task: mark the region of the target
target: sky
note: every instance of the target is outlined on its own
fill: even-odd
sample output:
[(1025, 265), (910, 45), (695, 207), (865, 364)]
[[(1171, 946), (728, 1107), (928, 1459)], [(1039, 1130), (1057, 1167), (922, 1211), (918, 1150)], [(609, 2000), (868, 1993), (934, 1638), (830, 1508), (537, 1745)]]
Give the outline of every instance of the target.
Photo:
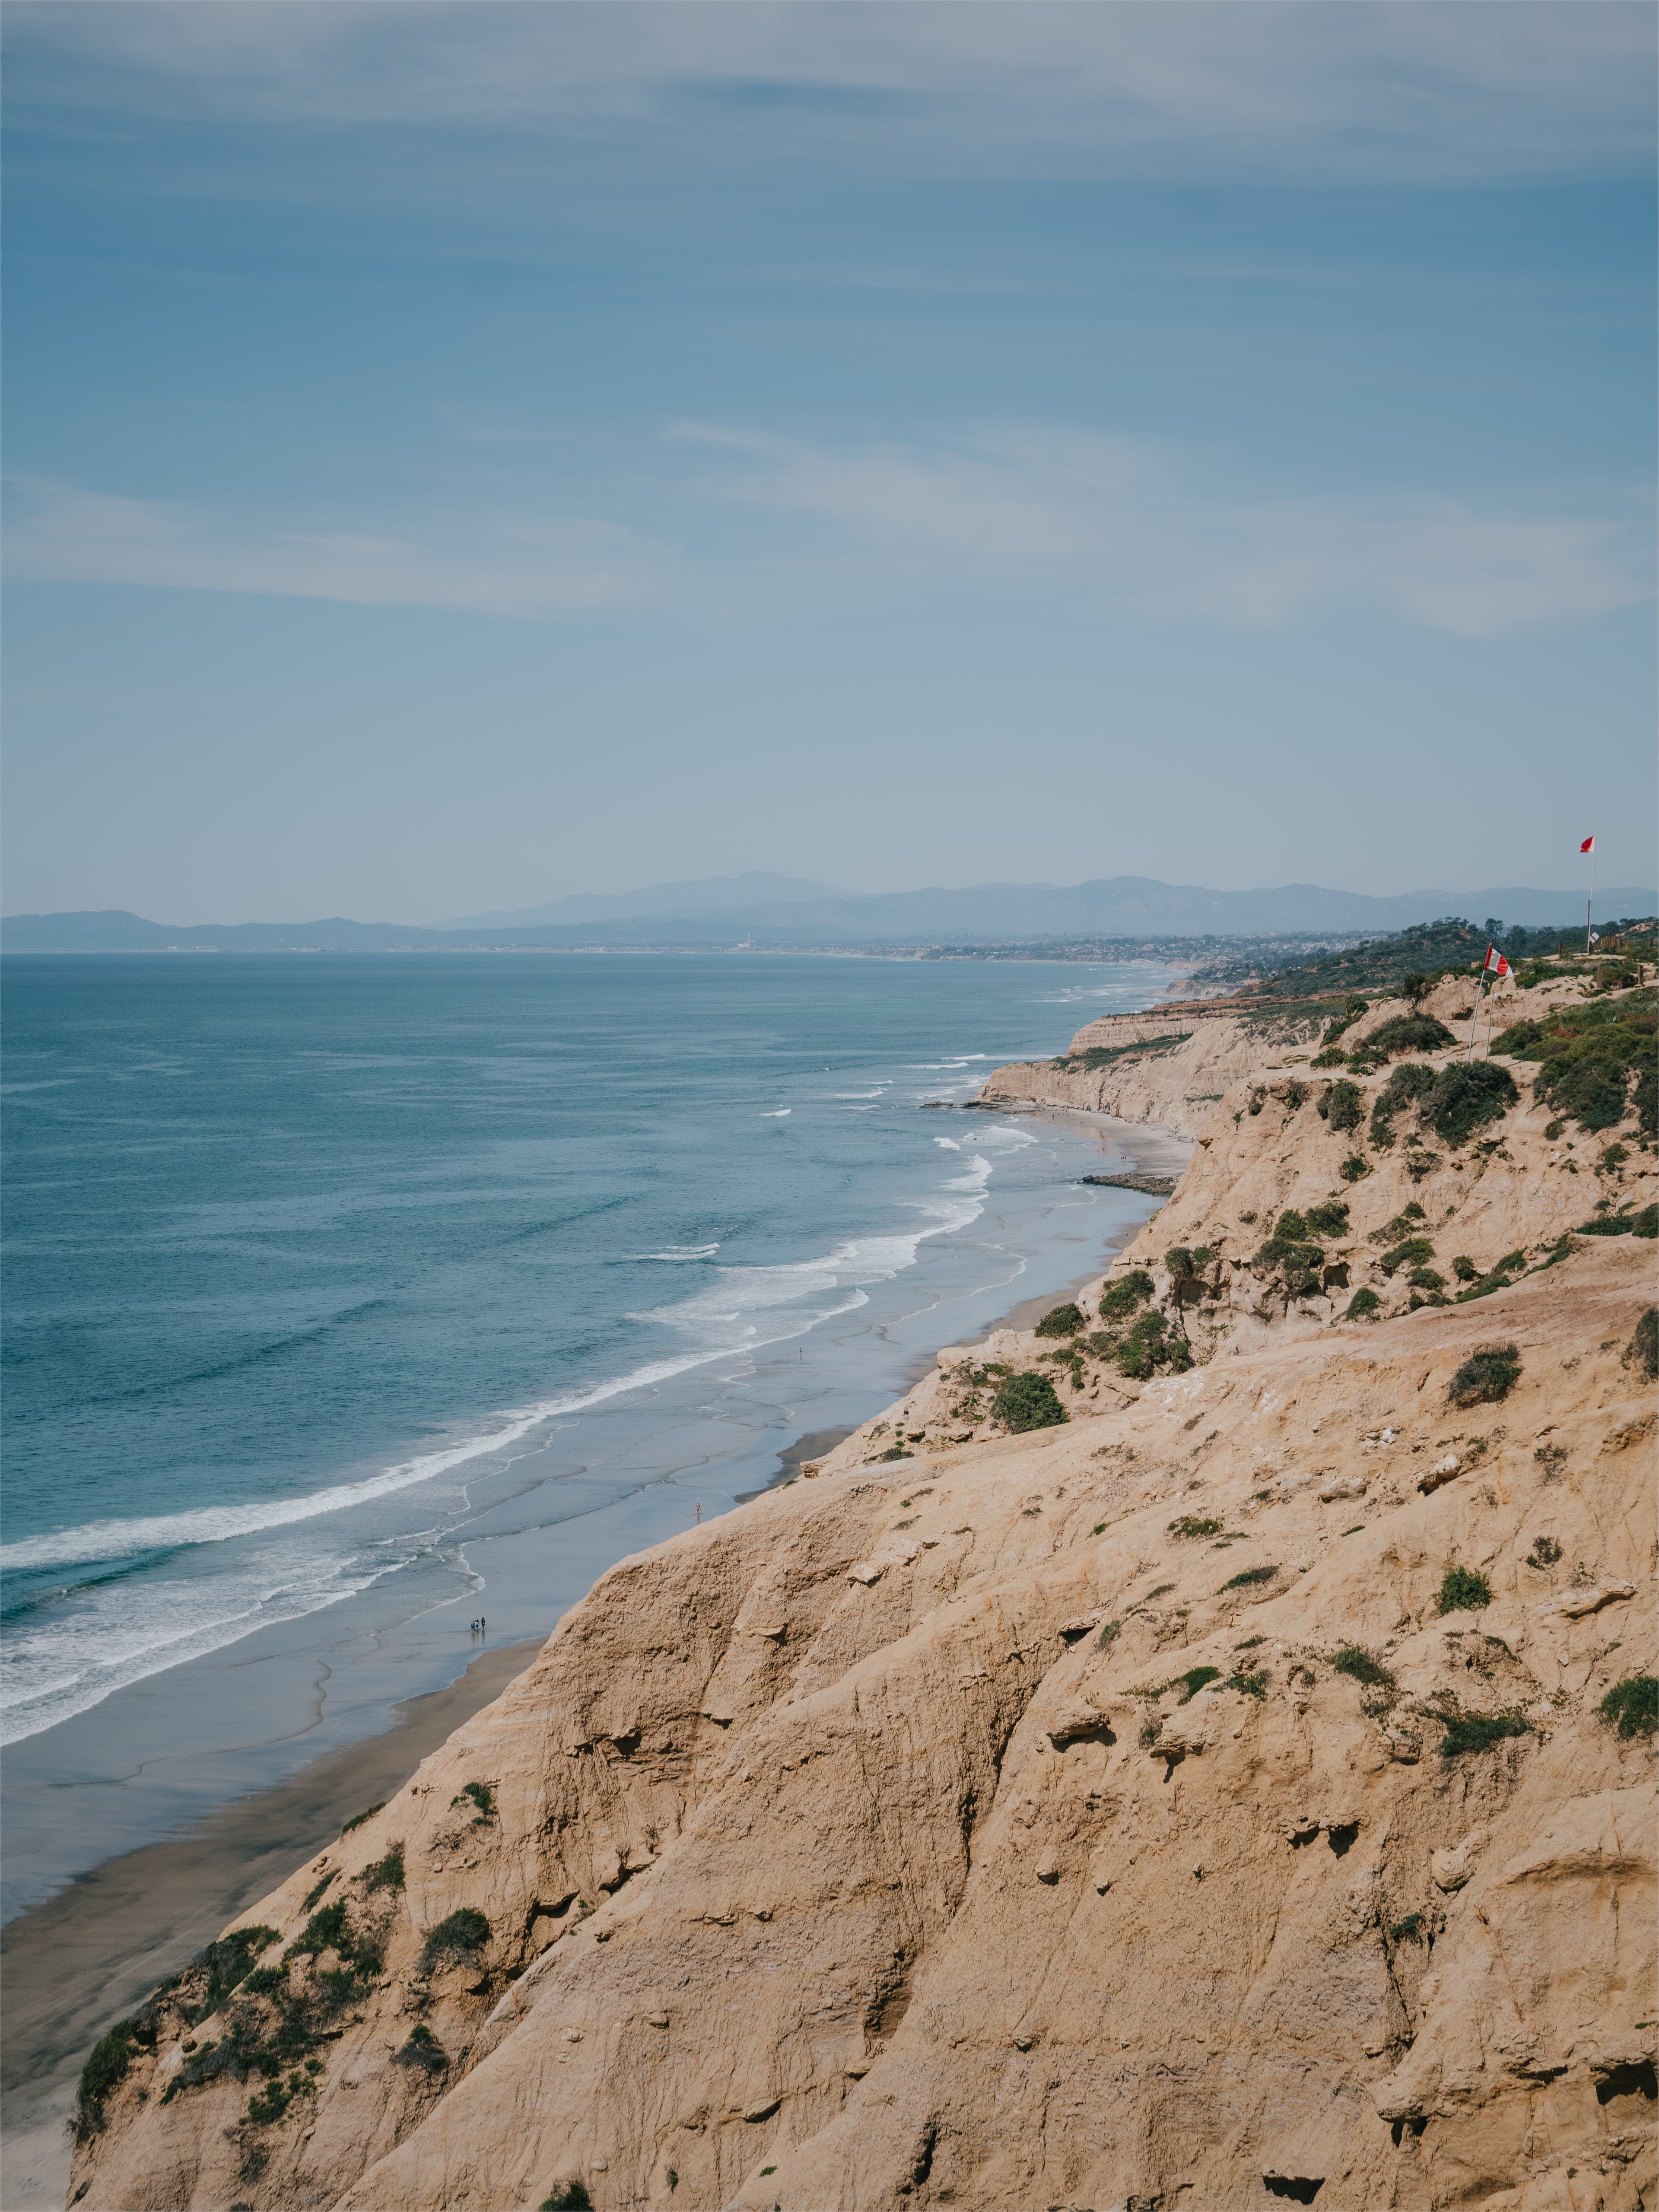
[(1626, 0), (21, 0), (6, 10), (6, 912), (118, 907), (177, 922), (346, 915), (416, 921), (762, 867), (863, 890), (1135, 874), (1232, 889), (1308, 880), (1361, 891), (1579, 882), (1578, 840), (1595, 830), (1601, 881), (1654, 881), (1654, 12)]

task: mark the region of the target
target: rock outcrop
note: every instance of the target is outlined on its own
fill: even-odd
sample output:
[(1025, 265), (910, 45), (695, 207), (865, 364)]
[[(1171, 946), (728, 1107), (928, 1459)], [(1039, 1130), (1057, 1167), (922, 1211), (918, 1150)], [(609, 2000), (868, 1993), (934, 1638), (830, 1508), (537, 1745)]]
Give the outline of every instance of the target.
[[(70, 2200), (88, 2212), (319, 2206), (382, 2212), (539, 2206), (579, 2180), (599, 2208), (876, 2208), (1381, 2206), (1630, 2212), (1656, 2202), (1654, 1738), (1603, 1701), (1655, 1667), (1654, 1243), (1642, 1234), (1575, 1235), (1601, 1198), (1622, 1218), (1652, 1202), (1654, 1155), (1633, 1129), (1564, 1133), (1529, 1092), (1459, 1143), (1368, 1140), (1387, 1071), (1357, 1078), (1363, 1123), (1333, 1129), (1318, 1077), (1231, 1035), (1175, 1073), (1177, 1048), (1144, 1064), (1176, 1126), (1172, 1084), (1246, 1056), (1194, 1125), (1198, 1148), (1175, 1196), (1085, 1297), (1084, 1331), (949, 1348), (910, 1395), (785, 1488), (617, 1567), (565, 1618), (532, 1667), (375, 1812), (237, 1923), (252, 1936), (159, 1995), (131, 2036), (76, 2155)], [(1010, 1434), (1005, 1382), (1048, 1376), (1066, 1420)]]

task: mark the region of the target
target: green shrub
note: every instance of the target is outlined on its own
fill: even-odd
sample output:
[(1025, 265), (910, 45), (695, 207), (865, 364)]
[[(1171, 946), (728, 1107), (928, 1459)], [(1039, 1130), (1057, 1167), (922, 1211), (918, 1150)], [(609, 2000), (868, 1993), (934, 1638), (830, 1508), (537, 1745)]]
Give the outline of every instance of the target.
[(1433, 987), (1434, 978), (1414, 969), (1407, 969), (1401, 976), (1400, 983), (1400, 994), (1413, 1009), (1417, 1008)]
[(125, 2077), (141, 2045), (136, 2022), (130, 2018), (117, 2021), (94, 2045), (81, 2072), (73, 2124), (76, 2140), (84, 2142), (105, 2126), (104, 2102)]
[(406, 1884), (403, 1846), (399, 1842), (393, 1844), (384, 1857), (364, 1867), (360, 1878), (366, 1892), (371, 1893), (382, 1889), (402, 1890)]
[(1390, 1150), (1395, 1141), (1395, 1116), (1432, 1091), (1437, 1072), (1422, 1063), (1408, 1062), (1395, 1068), (1374, 1102), (1370, 1123), (1371, 1142), (1380, 1150)]
[(1221, 1670), (1213, 1665), (1195, 1666), (1176, 1678), (1184, 1686), (1183, 1705), (1189, 1702), (1195, 1694), (1210, 1682), (1219, 1678)]
[(1487, 1579), (1477, 1571), (1454, 1565), (1446, 1570), (1438, 1595), (1437, 1613), (1443, 1617), (1460, 1609), (1481, 1610), (1492, 1603), (1492, 1591)]
[(1071, 1338), (1081, 1333), (1085, 1325), (1084, 1315), (1075, 1303), (1066, 1302), (1055, 1307), (1044, 1315), (1036, 1325), (1034, 1334), (1039, 1337), (1055, 1338)]
[(1639, 1319), (1631, 1340), (1623, 1356), (1623, 1363), (1633, 1366), (1650, 1381), (1659, 1379), (1659, 1307), (1650, 1306)]
[(1108, 1285), (1103, 1293), (1098, 1310), (1103, 1320), (1120, 1320), (1128, 1317), (1139, 1306), (1152, 1299), (1154, 1286), (1150, 1274), (1145, 1269), (1134, 1269)]
[(463, 1907), (448, 1915), (428, 1933), (421, 1957), (423, 1970), (445, 1958), (467, 1960), (489, 1940), (489, 1928), (484, 1915), (475, 1908)]
[(1619, 1123), (1634, 1097), (1643, 1133), (1651, 1137), (1659, 1127), (1659, 1067), (1655, 1060), (1656, 994), (1650, 990), (1608, 1000), (1559, 1006), (1544, 1018), (1516, 1023), (1492, 1042), (1492, 1052), (1541, 1064), (1534, 1094), (1591, 1133)]
[(1363, 1286), (1353, 1294), (1343, 1317), (1349, 1319), (1365, 1319), (1380, 1312), (1382, 1302), (1376, 1291), (1368, 1286)]
[(1347, 1202), (1332, 1199), (1309, 1209), (1305, 1217), (1308, 1230), (1315, 1235), (1331, 1237), (1340, 1237), (1350, 1234), (1350, 1209)]
[(992, 1413), (1010, 1432), (1018, 1433), (1066, 1422), (1068, 1418), (1048, 1377), (1032, 1370), (1009, 1376), (1000, 1387), (992, 1403)]
[(1470, 1283), (1479, 1279), (1480, 1272), (1472, 1259), (1466, 1255), (1457, 1255), (1450, 1261), (1454, 1274), (1460, 1282)]
[(1466, 1409), (1481, 1402), (1501, 1402), (1514, 1388), (1522, 1371), (1518, 1347), (1512, 1343), (1505, 1346), (1486, 1347), (1475, 1352), (1455, 1373), (1449, 1386), (1449, 1395), (1453, 1405)]
[(1362, 1647), (1351, 1644), (1342, 1648), (1330, 1662), (1334, 1671), (1349, 1676), (1367, 1686), (1393, 1688), (1395, 1679), (1390, 1670), (1372, 1658)]
[(1413, 1237), (1405, 1240), (1383, 1255), (1379, 1262), (1384, 1273), (1391, 1277), (1402, 1267), (1418, 1266), (1434, 1256), (1435, 1247), (1431, 1240), (1421, 1237)]
[(1417, 1289), (1431, 1291), (1443, 1291), (1445, 1286), (1445, 1279), (1432, 1269), (1424, 1267), (1419, 1267), (1413, 1269), (1408, 1279), (1410, 1285)]
[(1166, 1267), (1173, 1280), (1182, 1280), (1193, 1277), (1195, 1273), (1193, 1254), (1189, 1249), (1178, 1246), (1169, 1249), (1165, 1256)]
[(1147, 1380), (1161, 1367), (1173, 1372), (1184, 1372), (1193, 1365), (1190, 1350), (1182, 1337), (1167, 1330), (1163, 1316), (1154, 1310), (1140, 1314), (1126, 1337), (1115, 1346), (1113, 1354), (1120, 1371), (1131, 1379)]
[(1322, 1247), (1311, 1240), (1309, 1222), (1298, 1210), (1286, 1209), (1279, 1218), (1268, 1240), (1254, 1255), (1250, 1264), (1260, 1273), (1278, 1273), (1290, 1296), (1306, 1296), (1321, 1287), (1325, 1255)]
[(340, 1833), (343, 1838), (364, 1824), (380, 1810), (384, 1809), (385, 1801), (380, 1801), (349, 1819), (343, 1825)]
[(340, 1900), (313, 1914), (299, 1936), (289, 1946), (285, 1956), (317, 1955), (328, 1949), (335, 1949), (343, 1958), (350, 1954), (354, 1946), (346, 1901)]
[[(1481, 1298), (1511, 1286), (1516, 1274), (1525, 1268), (1525, 1255), (1518, 1250), (1504, 1256), (1492, 1271), (1457, 1294), (1456, 1303), (1467, 1303)], [(1564, 1256), (1558, 1251), (1556, 1257)]]
[(1353, 1054), (1353, 1059), (1381, 1062), (1407, 1052), (1439, 1050), (1455, 1043), (1452, 1033), (1436, 1018), (1418, 1012), (1392, 1018), (1361, 1042)]
[(1602, 1718), (1616, 1727), (1620, 1736), (1626, 1740), (1638, 1734), (1653, 1735), (1659, 1727), (1659, 1679), (1650, 1674), (1628, 1676), (1608, 1690), (1597, 1708)]
[(1603, 1215), (1581, 1225), (1573, 1232), (1580, 1235), (1608, 1236), (1633, 1235), (1639, 1237), (1651, 1238), (1659, 1237), (1659, 1201), (1639, 1211)]
[(1223, 1533), (1224, 1523), (1216, 1518), (1182, 1516), (1168, 1523), (1169, 1533), (1185, 1539), (1200, 1539), (1216, 1536)]
[(1444, 1142), (1455, 1147), (1463, 1145), (1476, 1127), (1501, 1118), (1519, 1102), (1519, 1093), (1509, 1071), (1489, 1061), (1454, 1062), (1442, 1069), (1420, 1105), (1421, 1117)]
[(1540, 1571), (1545, 1571), (1557, 1564), (1563, 1556), (1563, 1547), (1558, 1540), (1546, 1534), (1541, 1534), (1535, 1539), (1525, 1563)]
[(1371, 1170), (1369, 1164), (1361, 1154), (1354, 1153), (1346, 1157), (1341, 1165), (1340, 1171), (1344, 1180), (1351, 1183), (1364, 1178)]
[(465, 1784), (459, 1795), (452, 1800), (452, 1807), (460, 1804), (464, 1799), (471, 1799), (482, 1821), (494, 1820), (495, 1810), (493, 1792), (489, 1784), (474, 1781)]
[(1418, 1911), (1407, 1914), (1401, 1921), (1393, 1924), (1389, 1930), (1390, 1939), (1395, 1942), (1417, 1939), (1424, 1927), (1424, 1915)]
[(1226, 1687), (1259, 1699), (1265, 1699), (1267, 1688), (1267, 1678), (1264, 1673), (1239, 1671), (1228, 1678)]
[(1413, 1224), (1424, 1224), (1427, 1218), (1425, 1211), (1420, 1204), (1414, 1200), (1407, 1203), (1402, 1210), (1381, 1229), (1370, 1232), (1368, 1242), (1384, 1245), (1402, 1237), (1413, 1233)]
[(544, 2200), (539, 2212), (592, 2212), (592, 2198), (584, 2183), (579, 2179), (571, 2179), (561, 2184), (556, 2184), (553, 2192)]
[(1458, 1715), (1449, 1719), (1440, 1747), (1443, 1757), (1449, 1758), (1486, 1750), (1504, 1739), (1522, 1736), (1530, 1732), (1528, 1722), (1519, 1712), (1509, 1711), (1492, 1716)]
[(1273, 1579), (1279, 1571), (1278, 1565), (1267, 1565), (1243, 1571), (1231, 1577), (1221, 1586), (1224, 1591), (1264, 1583)]

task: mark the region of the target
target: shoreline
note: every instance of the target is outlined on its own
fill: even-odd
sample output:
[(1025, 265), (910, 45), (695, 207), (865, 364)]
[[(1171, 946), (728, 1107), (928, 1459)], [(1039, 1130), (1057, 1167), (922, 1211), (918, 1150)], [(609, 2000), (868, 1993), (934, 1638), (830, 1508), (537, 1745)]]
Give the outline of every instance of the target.
[[(8, 2212), (46, 2212), (63, 2204), (70, 2150), (64, 2123), (87, 2051), (103, 2031), (291, 1870), (336, 1838), (344, 1820), (395, 1793), (428, 1755), (528, 1666), (546, 1639), (531, 1636), (480, 1655), (449, 1686), (409, 1698), (391, 1729), (325, 1752), (288, 1778), (240, 1796), (176, 1834), (111, 1856), (4, 1925), (0, 1939), (9, 1999), (0, 2036), (0, 2089), (6, 2108), (3, 2201)], [(1166, 1127), (1069, 1108), (1033, 1108), (1021, 1116), (1069, 1125), (1109, 1139), (1134, 1167), (1179, 1173), (1193, 1147)], [(1144, 1223), (1122, 1223), (1103, 1239), (1093, 1263), (1063, 1286), (1020, 1298), (982, 1325), (974, 1340), (1031, 1322), (1091, 1279)], [(780, 1451), (777, 1474), (736, 1499), (738, 1506), (794, 1478), (803, 1460), (825, 1455), (854, 1428), (807, 1431)], [(933, 1370), (944, 1338), (907, 1371), (907, 1388)]]
[(531, 1638), (483, 1652), (447, 1687), (410, 1698), (392, 1729), (327, 1753), (285, 1780), (230, 1802), (185, 1832), (109, 1857), (0, 1930), (7, 1999), (0, 2030), (0, 2081), (7, 2112), (0, 2195), (8, 2212), (62, 2206), (70, 2159), (64, 2121), (88, 2050), (106, 2028), (307, 1857), (336, 1839), (345, 1820), (393, 1795), (427, 1756), (526, 1668), (544, 1640)]

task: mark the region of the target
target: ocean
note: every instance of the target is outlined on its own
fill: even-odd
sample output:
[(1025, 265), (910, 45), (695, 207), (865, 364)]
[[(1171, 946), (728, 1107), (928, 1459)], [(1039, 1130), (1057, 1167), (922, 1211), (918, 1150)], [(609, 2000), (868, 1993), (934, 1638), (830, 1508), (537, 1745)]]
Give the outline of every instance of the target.
[(1150, 1202), (1077, 1181), (1103, 1164), (1103, 1136), (1086, 1125), (918, 1109), (968, 1097), (998, 1061), (1054, 1053), (1084, 1020), (1156, 999), (1171, 979), (1164, 968), (796, 956), (25, 956), (4, 959), (4, 1519), (0, 1716), (10, 1838), (8, 1913), (76, 1872), (384, 1719), (392, 1699), (451, 1680), (481, 1643), (545, 1632), (606, 1565), (775, 1480), (790, 1446), (868, 1418), (938, 1345), (972, 1337), (1018, 1300), (1077, 1279)]

